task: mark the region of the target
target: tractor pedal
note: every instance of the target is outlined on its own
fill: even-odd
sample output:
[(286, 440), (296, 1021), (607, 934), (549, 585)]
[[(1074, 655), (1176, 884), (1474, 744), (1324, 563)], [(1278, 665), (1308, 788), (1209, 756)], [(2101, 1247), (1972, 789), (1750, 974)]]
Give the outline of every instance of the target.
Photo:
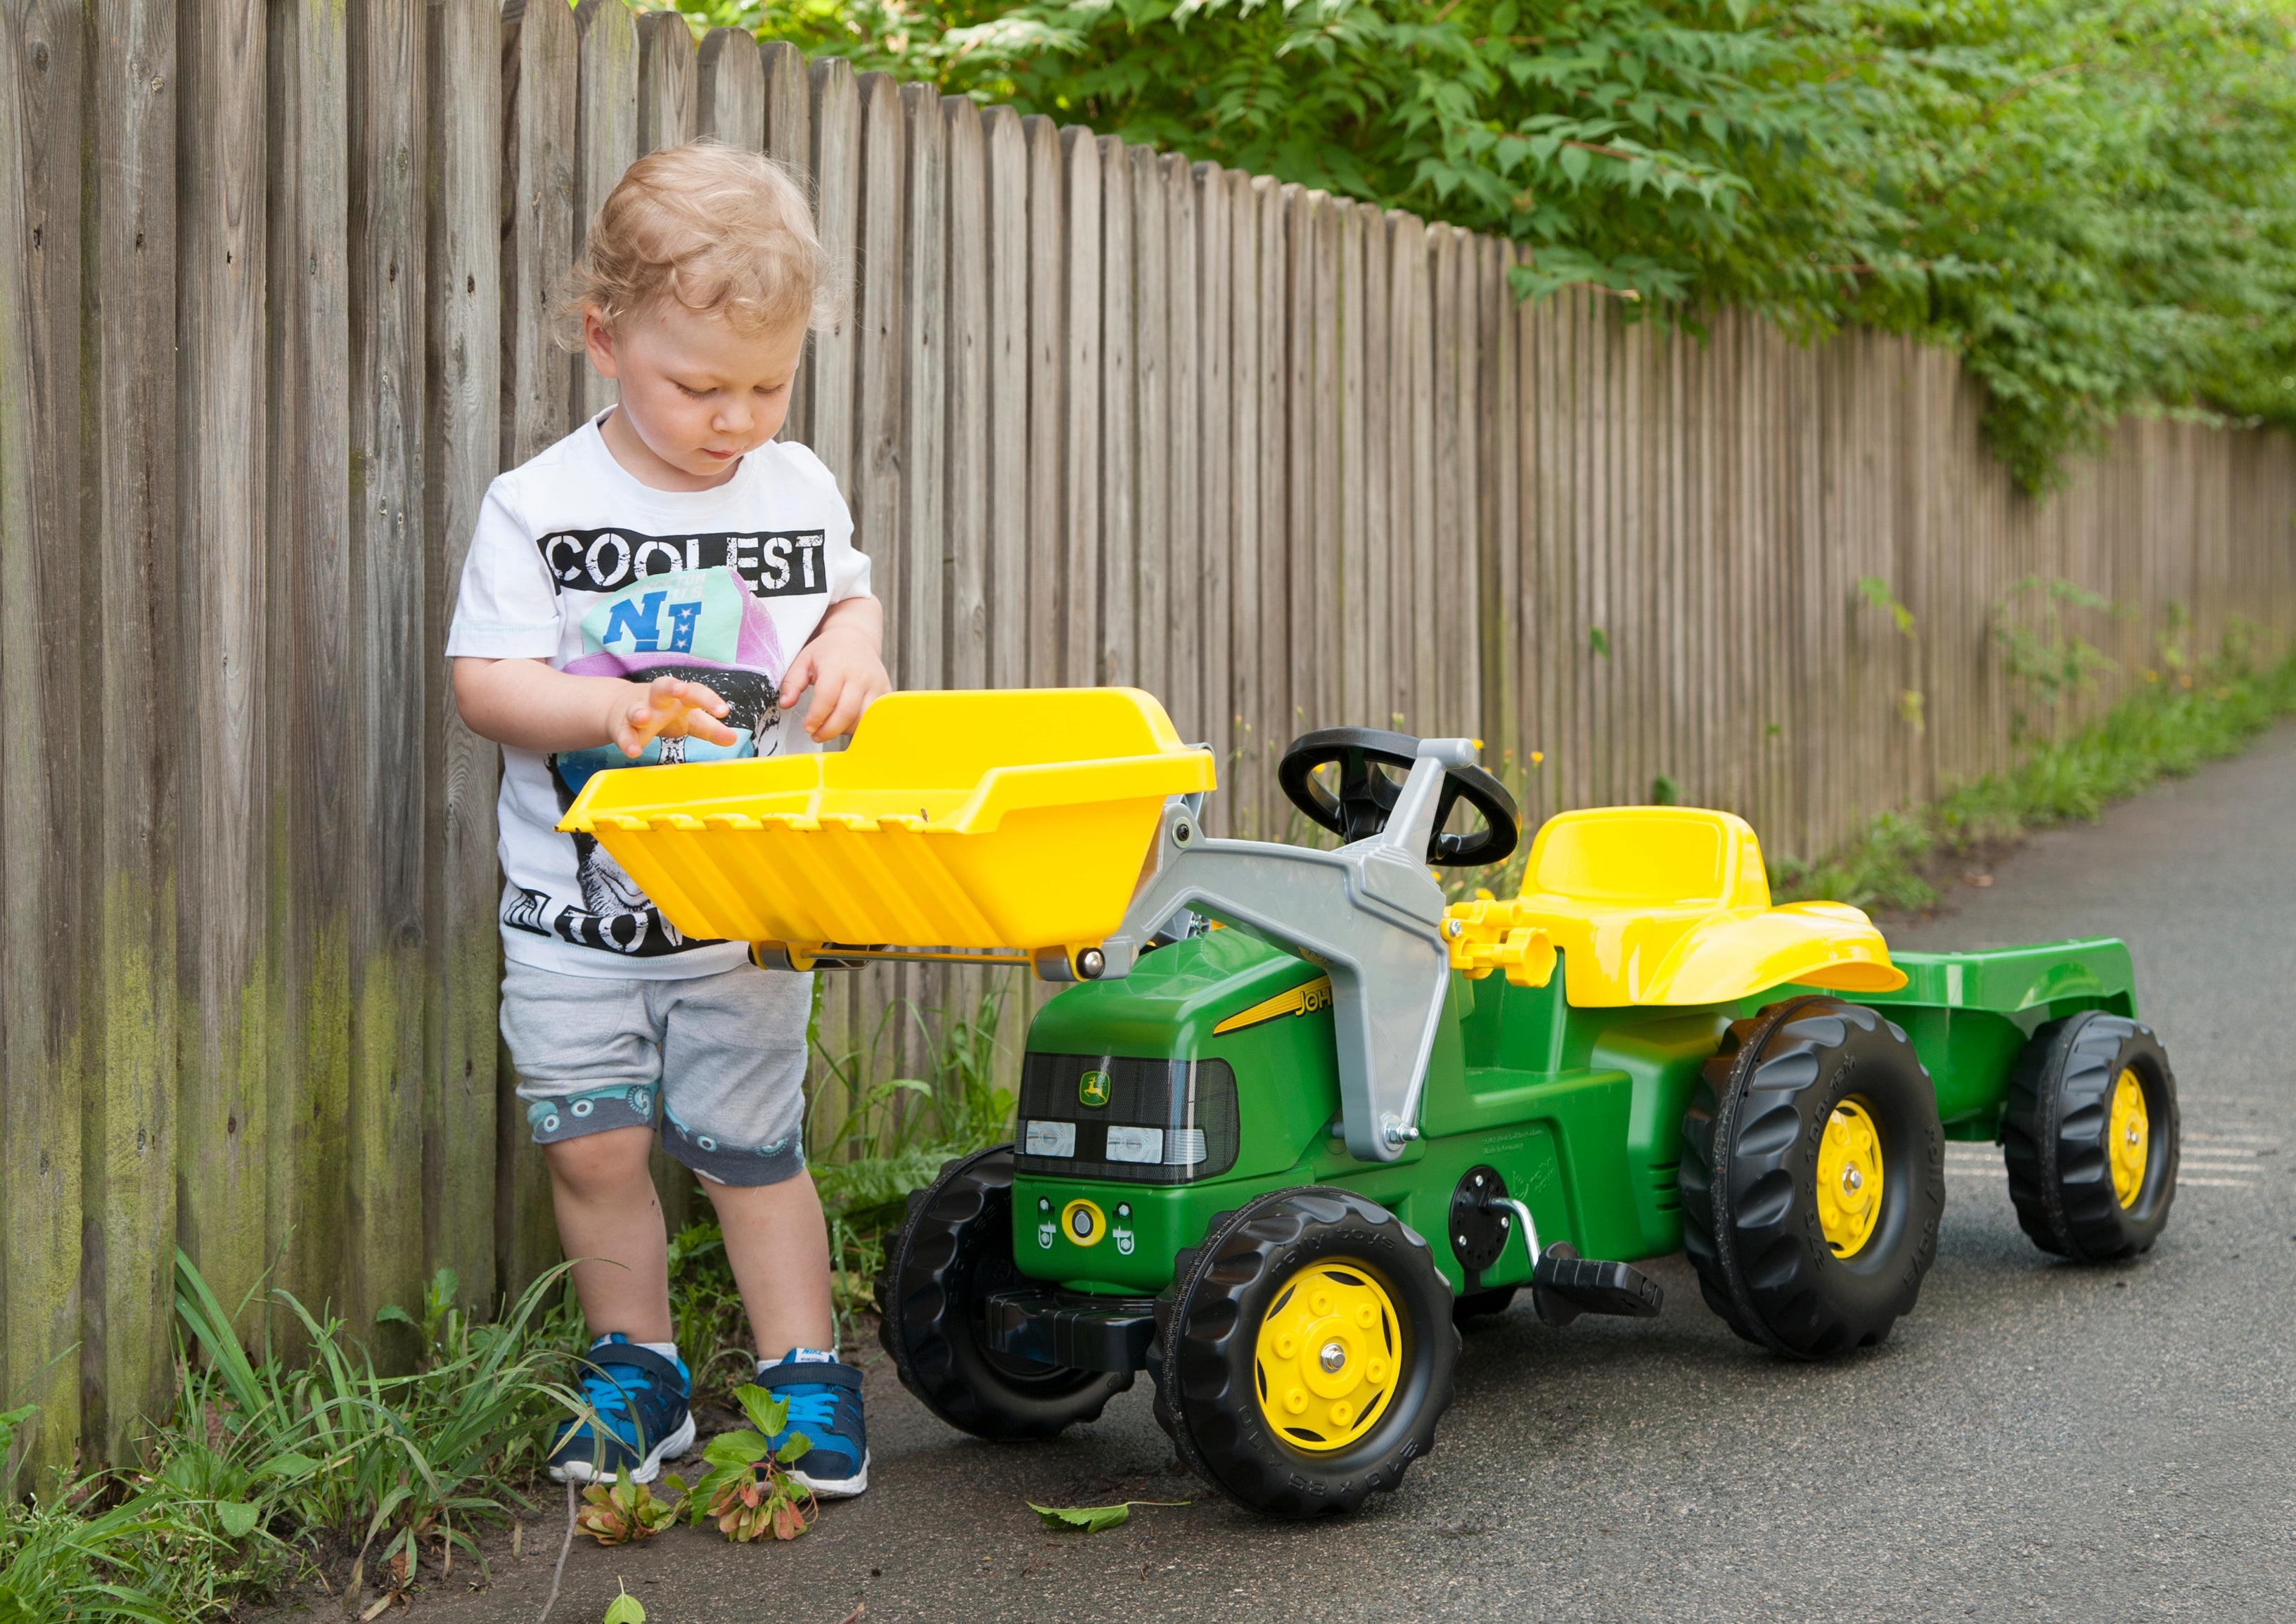
[(1535, 1269), (1532, 1284), (1535, 1308), (1542, 1321), (1559, 1329), (1584, 1314), (1645, 1317), (1659, 1316), (1664, 1300), (1660, 1284), (1626, 1262), (1584, 1259), (1565, 1243), (1545, 1249)]

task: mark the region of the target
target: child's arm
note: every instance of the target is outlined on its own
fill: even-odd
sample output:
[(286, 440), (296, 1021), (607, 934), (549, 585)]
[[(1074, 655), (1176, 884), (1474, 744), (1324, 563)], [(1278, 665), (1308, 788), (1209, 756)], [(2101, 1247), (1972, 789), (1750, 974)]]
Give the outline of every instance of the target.
[(808, 734), (817, 742), (849, 732), (866, 706), (890, 691), (890, 681), (881, 657), (883, 621), (882, 606), (874, 597), (857, 595), (836, 603), (824, 613), (814, 635), (791, 662), (782, 682), (780, 705), (785, 710), (793, 707), (809, 685), (816, 695), (803, 724)]
[(730, 746), (737, 742), (737, 734), (719, 719), (729, 710), (726, 701), (701, 684), (663, 676), (646, 685), (612, 677), (569, 675), (537, 660), (460, 658), (454, 661), (453, 681), (457, 707), (465, 724), (480, 735), (507, 745), (545, 752), (581, 750), (611, 742), (634, 759), (657, 735), (688, 735)]

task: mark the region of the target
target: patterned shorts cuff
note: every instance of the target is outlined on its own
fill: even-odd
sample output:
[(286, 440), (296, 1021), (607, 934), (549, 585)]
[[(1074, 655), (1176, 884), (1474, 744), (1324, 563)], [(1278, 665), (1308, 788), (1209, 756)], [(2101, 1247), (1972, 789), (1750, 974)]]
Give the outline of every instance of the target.
[(693, 1131), (666, 1116), (661, 1128), (662, 1148), (670, 1157), (704, 1178), (729, 1186), (761, 1186), (783, 1182), (802, 1171), (806, 1165), (798, 1133), (758, 1146), (738, 1145)]
[(532, 1138), (536, 1144), (547, 1144), (622, 1128), (653, 1128), (658, 1089), (644, 1085), (622, 1085), (581, 1092), (529, 1103), (526, 1110)]

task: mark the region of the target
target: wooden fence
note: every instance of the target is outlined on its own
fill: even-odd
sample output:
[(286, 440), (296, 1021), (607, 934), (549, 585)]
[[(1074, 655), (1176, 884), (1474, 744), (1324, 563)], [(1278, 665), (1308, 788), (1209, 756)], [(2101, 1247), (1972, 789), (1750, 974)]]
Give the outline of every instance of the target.
[[(1214, 826), (1281, 833), (1272, 754), (1300, 728), (1349, 721), (1481, 734), (1531, 812), (1645, 797), (1655, 779), (1752, 817), (1774, 851), (1814, 855), (1885, 809), (2008, 761), (2014, 691), (1988, 638), (2019, 579), (2069, 580), (2123, 607), (2082, 628), (2133, 674), (2177, 614), (2199, 648), (2243, 615), (2280, 648), (2296, 621), (2296, 458), (2282, 438), (2158, 422), (2128, 423), (2064, 498), (2022, 501), (1977, 439), (1978, 397), (1948, 355), (1865, 335), (1806, 349), (1734, 316), (1702, 343), (1628, 326), (1590, 295), (1517, 308), (1505, 288), (1509, 245), (865, 75), (603, 1), (15, 0), (0, 51), (0, 699), (8, 735), (0, 775), (0, 1403), (41, 1403), (38, 1456), (119, 1453), (168, 1387), (171, 1250), (183, 1244), (228, 1300), (269, 1277), (365, 1325), (441, 1264), (481, 1303), (554, 1253), (537, 1170), (496, 1057), (493, 750), (461, 729), (439, 656), (463, 546), (484, 487), (611, 398), (545, 338), (544, 311), (591, 209), (636, 154), (699, 135), (770, 152), (810, 179), (824, 237), (853, 271), (850, 319), (815, 340), (791, 425), (844, 481), (890, 616), (892, 671), (905, 685), (1139, 683), (1227, 763)], [(933, 1005), (962, 983), (890, 969), (838, 988), (832, 1027), (864, 1032), (890, 997)]]

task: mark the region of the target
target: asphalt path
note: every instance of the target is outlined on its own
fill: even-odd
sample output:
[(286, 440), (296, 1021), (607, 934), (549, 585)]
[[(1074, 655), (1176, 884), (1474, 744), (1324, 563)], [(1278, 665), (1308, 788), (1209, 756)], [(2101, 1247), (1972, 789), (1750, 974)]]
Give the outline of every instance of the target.
[[(1916, 1308), (1883, 1347), (1822, 1366), (1788, 1366), (1740, 1343), (1705, 1307), (1679, 1259), (1655, 1264), (1668, 1305), (1656, 1321), (1586, 1320), (1556, 1333), (1518, 1308), (1468, 1331), (1452, 1408), (1431, 1456), (1354, 1519), (1294, 1527), (1253, 1519), (1174, 1471), (1144, 1384), (1116, 1400), (1102, 1421), (1044, 1445), (998, 1448), (961, 1437), (925, 1414), (879, 1359), (868, 1372), (874, 1487), (789, 1546), (736, 1546), (685, 1530), (636, 1548), (575, 1550), (554, 1619), (595, 1624), (622, 1580), (658, 1624), (691, 1620), (1382, 1620), (1421, 1617), (1702, 1620), (2296, 1619), (2296, 1436), (2288, 1329), (2296, 1306), (2296, 726), (2284, 726), (2247, 755), (2112, 810), (2101, 825), (2045, 833), (1980, 883), (1960, 883), (1941, 916), (1890, 932), (1894, 945), (1933, 949), (2117, 933), (2132, 944), (2144, 1012), (2165, 1040), (2180, 1084), (2185, 1139), (2182, 1185), (2168, 1231), (2152, 1253), (2127, 1265), (2076, 1267), (2045, 1258), (2021, 1234), (1991, 1146), (1953, 1150), (1940, 1251)], [(429, 1589), (416, 1609), (441, 1624), (536, 1619), (563, 1521), (553, 1511), (476, 1593)], [(1047, 1533), (1024, 1504), (1095, 1505), (1122, 1499), (1189, 1501), (1093, 1537)]]

